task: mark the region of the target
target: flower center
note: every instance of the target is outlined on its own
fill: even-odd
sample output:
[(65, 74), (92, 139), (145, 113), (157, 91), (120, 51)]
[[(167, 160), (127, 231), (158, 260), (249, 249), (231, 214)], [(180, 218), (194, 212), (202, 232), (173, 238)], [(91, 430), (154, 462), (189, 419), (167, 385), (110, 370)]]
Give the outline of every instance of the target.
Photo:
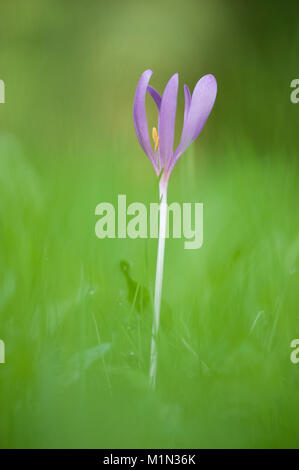
[(156, 128), (154, 127), (153, 126), (152, 133), (152, 137), (155, 145), (154, 149), (156, 152), (159, 146), (159, 136)]

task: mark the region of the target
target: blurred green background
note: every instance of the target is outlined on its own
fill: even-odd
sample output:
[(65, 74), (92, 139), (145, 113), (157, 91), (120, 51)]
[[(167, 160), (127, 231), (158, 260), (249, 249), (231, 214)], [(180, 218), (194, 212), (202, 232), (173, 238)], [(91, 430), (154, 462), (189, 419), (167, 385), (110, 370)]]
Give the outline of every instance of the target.
[[(290, 81), (298, 76), (299, 21), (294, 12), (295, 2), (162, 0), (140, 1), (1, 0), (0, 77), (6, 84), (6, 104), (0, 104), (0, 338), (6, 342), (6, 364), (0, 364), (0, 447), (190, 448), (195, 447), (297, 447), (299, 427), (298, 398), (299, 366), (290, 363), (290, 340), (299, 337), (298, 130), (299, 107), (290, 102)], [(139, 146), (133, 127), (132, 106), (136, 86), (141, 73), (150, 67), (154, 72), (151, 84), (161, 92), (170, 76), (179, 71), (180, 87), (176, 127), (178, 143), (183, 119), (183, 83), (187, 83), (192, 90), (200, 76), (212, 72), (218, 80), (218, 94), (214, 109), (200, 137), (179, 161), (170, 180), (169, 201), (196, 201), (204, 203), (204, 246), (198, 251), (183, 250), (183, 240), (167, 240), (163, 297), (168, 307), (162, 312), (157, 391), (148, 390), (148, 377), (152, 311), (150, 306), (138, 312), (128, 299), (127, 284), (119, 265), (122, 258), (131, 264), (131, 278), (153, 295), (157, 240), (98, 240), (94, 234), (96, 205), (103, 201), (117, 203), (117, 194), (127, 194), (128, 203), (138, 201), (146, 204), (157, 199), (157, 183), (152, 167)], [(148, 99), (149, 125), (156, 125), (154, 106)]]

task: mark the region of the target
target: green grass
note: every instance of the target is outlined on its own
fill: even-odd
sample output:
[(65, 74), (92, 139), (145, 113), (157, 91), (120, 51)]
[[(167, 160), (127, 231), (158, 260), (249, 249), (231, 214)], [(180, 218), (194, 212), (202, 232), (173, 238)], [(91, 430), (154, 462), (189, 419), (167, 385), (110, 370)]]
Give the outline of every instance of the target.
[(198, 201), (204, 203), (204, 246), (198, 251), (183, 250), (183, 240), (167, 240), (163, 297), (169, 306), (168, 313), (162, 319), (159, 352), (157, 392), (148, 389), (149, 356), (152, 313), (150, 308), (138, 314), (127, 301), (126, 284), (119, 267), (120, 259), (131, 262), (133, 277), (153, 294), (157, 240), (98, 240), (94, 234), (96, 204), (103, 201), (117, 202), (117, 194), (127, 194), (128, 202), (139, 201), (146, 203), (157, 199), (157, 186), (151, 166), (142, 153), (125, 147), (115, 150), (113, 146), (104, 148), (101, 156), (86, 152), (72, 158), (62, 156), (26, 155), (12, 139), (2, 138), (0, 150), (0, 233), (1, 251), (0, 274), (0, 337), (6, 343), (6, 365), (0, 365), (0, 447), (183, 447), (298, 447), (299, 416), (298, 405), (299, 367), (290, 362), (290, 341), (299, 336), (298, 307), (298, 261), (299, 249), (298, 226), (298, 167), (290, 156), (277, 155), (263, 156), (246, 144), (235, 150), (228, 148), (219, 155), (210, 154), (196, 155), (199, 145), (182, 158), (170, 180), (169, 201)]

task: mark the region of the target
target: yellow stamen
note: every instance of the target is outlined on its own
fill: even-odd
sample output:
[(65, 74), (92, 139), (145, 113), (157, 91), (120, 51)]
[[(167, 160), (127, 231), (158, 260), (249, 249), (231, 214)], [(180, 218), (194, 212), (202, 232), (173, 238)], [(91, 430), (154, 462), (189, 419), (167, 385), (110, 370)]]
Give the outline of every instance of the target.
[(157, 150), (159, 146), (159, 138), (157, 130), (155, 127), (153, 127), (152, 132), (152, 136), (155, 146), (154, 150), (157, 151)]

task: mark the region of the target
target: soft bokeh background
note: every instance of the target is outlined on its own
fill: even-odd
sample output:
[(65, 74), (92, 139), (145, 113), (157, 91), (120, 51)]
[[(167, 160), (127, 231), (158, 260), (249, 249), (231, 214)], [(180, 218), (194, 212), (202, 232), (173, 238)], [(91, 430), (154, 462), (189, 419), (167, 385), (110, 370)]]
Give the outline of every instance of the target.
[[(0, 364), (0, 447), (298, 447), (299, 423), (298, 401), (299, 367), (290, 362), (290, 341), (299, 336), (298, 303), (298, 264), (299, 246), (298, 223), (298, 106), (290, 102), (290, 81), (298, 76), (299, 23), (293, 3), (179, 0), (128, 1), (1, 0), (0, 77), (6, 83), (6, 103), (0, 105), (0, 337), (6, 343), (6, 365)], [(169, 201), (204, 201), (204, 246), (198, 251), (184, 251), (182, 240), (167, 240), (164, 286), (164, 297), (167, 307), (162, 318), (159, 352), (158, 388), (154, 394), (147, 389), (152, 312), (150, 306), (139, 313), (128, 300), (127, 284), (119, 265), (122, 258), (131, 264), (131, 277), (153, 295), (157, 242), (153, 240), (98, 240), (94, 234), (96, 204), (103, 201), (117, 202), (117, 194), (127, 194), (128, 201), (157, 201), (157, 185), (151, 165), (137, 143), (132, 120), (132, 104), (139, 75), (148, 67), (155, 71), (151, 83), (161, 91), (172, 74), (179, 71), (180, 81), (176, 143), (182, 126), (184, 82), (192, 88), (204, 73), (214, 73), (220, 87), (215, 107), (199, 139), (181, 159), (170, 180)], [(149, 125), (156, 125), (155, 107), (148, 101)]]

